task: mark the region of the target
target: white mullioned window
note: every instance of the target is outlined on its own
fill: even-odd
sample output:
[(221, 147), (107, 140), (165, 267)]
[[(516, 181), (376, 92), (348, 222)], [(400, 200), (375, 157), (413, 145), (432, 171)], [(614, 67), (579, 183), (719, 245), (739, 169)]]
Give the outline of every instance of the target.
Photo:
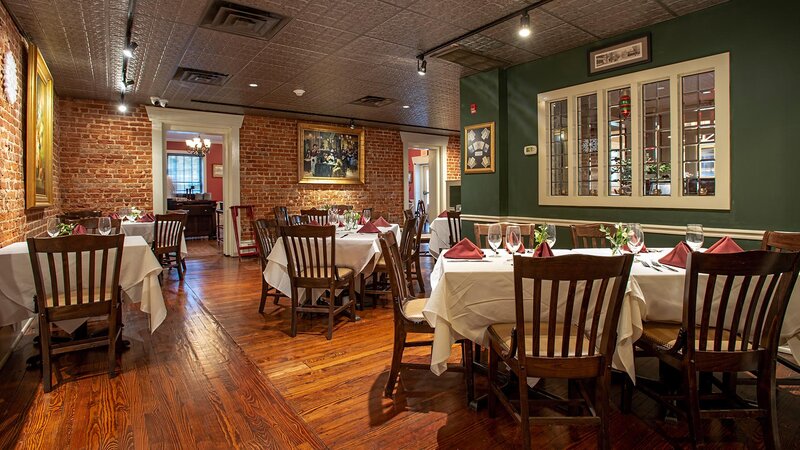
[(539, 204), (546, 205), (730, 210), (730, 122), (729, 53), (707, 57), (596, 81), (538, 94), (538, 118), (539, 148), (543, 150), (539, 165)]

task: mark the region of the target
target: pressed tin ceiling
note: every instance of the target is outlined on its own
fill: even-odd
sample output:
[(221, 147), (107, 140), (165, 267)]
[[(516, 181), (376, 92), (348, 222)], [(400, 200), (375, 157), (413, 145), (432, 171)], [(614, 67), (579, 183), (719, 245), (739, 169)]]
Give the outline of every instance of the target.
[[(201, 26), (213, 1), (209, 0), (137, 0), (131, 39), (139, 45), (130, 63), (129, 77), (136, 82), (126, 97), (133, 103), (148, 103), (151, 95), (168, 99), (170, 107), (210, 110), (262, 113), (255, 109), (218, 107), (196, 101), (205, 101), (348, 117), (451, 130), (459, 129), (459, 78), (475, 71), (438, 58), (428, 58), (428, 74), (423, 78), (416, 73), (416, 54), (537, 1), (531, 0), (235, 0), (239, 4), (289, 18), (268, 40), (228, 33)], [(40, 48), (54, 76), (57, 94), (62, 97), (118, 100), (128, 0), (3, 0), (23, 29)], [(524, 40), (516, 35), (517, 20), (512, 20), (463, 42), (463, 48), (512, 65), (539, 58), (718, 4), (727, 0), (555, 0), (531, 12), (532, 36)], [(192, 83), (175, 76), (180, 67), (230, 75), (222, 86)], [(367, 95), (397, 100), (383, 107), (362, 106), (351, 103)], [(307, 93), (299, 98), (291, 91), (302, 87)]]

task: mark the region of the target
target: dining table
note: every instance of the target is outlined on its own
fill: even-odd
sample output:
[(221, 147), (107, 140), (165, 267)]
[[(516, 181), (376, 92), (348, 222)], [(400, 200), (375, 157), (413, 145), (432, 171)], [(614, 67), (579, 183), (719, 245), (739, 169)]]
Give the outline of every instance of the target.
[[(158, 277), (163, 270), (145, 239), (140, 236), (125, 236), (119, 282), (123, 292), (123, 300), (132, 303), (140, 303), (140, 310), (148, 314), (150, 331), (154, 332), (165, 319), (167, 312)], [(4, 268), (0, 273), (0, 327), (21, 322), (35, 315), (34, 297), (36, 291), (27, 242), (17, 242), (0, 249), (0, 267)], [(57, 326), (70, 334), (84, 323), (87, 319), (76, 319), (56, 322)], [(49, 285), (49, 273), (45, 270), (45, 284)], [(88, 261), (88, 252), (82, 256)]]
[(430, 224), (430, 230), (429, 251), (434, 257), (438, 258), (441, 252), (450, 248), (450, 232), (447, 217), (436, 217)]
[[(484, 259), (466, 260), (438, 258), (431, 275), (432, 292), (423, 310), (426, 321), (435, 329), (430, 366), (432, 372), (438, 375), (446, 371), (452, 345), (459, 339), (466, 338), (485, 347), (489, 342), (487, 330), (490, 325), (500, 323), (514, 323), (516, 319), (513, 258), (506, 250), (500, 250), (498, 256), (491, 250), (484, 250)], [(672, 249), (651, 250), (637, 256), (632, 268), (621, 308), (617, 331), (616, 350), (611, 362), (614, 368), (626, 372), (635, 383), (634, 344), (641, 336), (644, 322), (651, 321), (682, 323), (683, 297), (686, 271), (682, 268), (658, 265), (658, 260)], [(794, 289), (787, 309), (781, 334), (781, 343), (787, 345), (795, 359), (800, 361), (800, 286)], [(611, 257), (611, 249), (553, 249), (554, 256), (570, 254), (585, 254)], [(523, 284), (527, 299), (532, 298), (532, 283)], [(714, 301), (718, 306), (721, 288), (716, 288)], [(525, 312), (532, 312), (532, 307), (526, 307)], [(700, 285), (705, 286), (702, 275)], [(735, 282), (732, 288), (739, 289)]]
[[(356, 229), (346, 230), (339, 228), (336, 233), (335, 243), (336, 255), (335, 265), (352, 269), (357, 277), (359, 274), (370, 275), (381, 255), (381, 248), (377, 233), (358, 233)], [(268, 261), (263, 276), (266, 281), (285, 295), (291, 298), (291, 281), (288, 271), (288, 264), (285, 249), (282, 239), (278, 239), (275, 244), (267, 259)], [(393, 232), (399, 243), (400, 240), (400, 228), (398, 224), (390, 224), (390, 227), (377, 227), (382, 233)], [(300, 290), (298, 302), (302, 303), (305, 299), (305, 290)], [(323, 290), (312, 292), (315, 297), (322, 294)]]
[[(140, 236), (149, 244), (153, 243), (155, 231), (155, 222), (123, 221), (121, 225), (121, 231), (127, 236)], [(188, 256), (188, 252), (184, 234), (181, 237), (181, 253), (182, 257)]]

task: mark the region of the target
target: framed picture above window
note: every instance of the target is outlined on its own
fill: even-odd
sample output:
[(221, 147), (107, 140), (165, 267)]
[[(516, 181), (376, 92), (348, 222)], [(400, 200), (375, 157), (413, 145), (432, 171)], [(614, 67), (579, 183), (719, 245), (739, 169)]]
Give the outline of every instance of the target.
[(464, 174), (483, 173), (495, 173), (495, 122), (488, 122), (465, 127), (464, 132), (465, 137), (464, 170)]
[(540, 154), (538, 167), (539, 205), (730, 210), (730, 103), (729, 54), (725, 53), (542, 93), (538, 95), (538, 130)]
[(650, 35), (644, 35), (639, 37), (615, 44), (593, 49), (588, 52), (589, 75), (594, 74), (651, 61), (650, 42)]

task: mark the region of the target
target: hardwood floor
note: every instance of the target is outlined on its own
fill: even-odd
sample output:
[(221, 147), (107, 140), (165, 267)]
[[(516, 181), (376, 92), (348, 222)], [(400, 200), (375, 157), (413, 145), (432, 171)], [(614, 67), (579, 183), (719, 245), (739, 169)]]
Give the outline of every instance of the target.
[[(68, 380), (46, 395), (41, 390), (41, 370), (25, 370), (24, 359), (35, 352), (30, 334), (0, 373), (0, 448), (267, 448), (512, 448), (520, 445), (519, 431), (507, 413), (490, 420), (485, 411), (473, 412), (466, 407), (463, 376), (450, 372), (438, 377), (427, 371), (403, 371), (395, 400), (384, 399), (382, 393), (388, 375), (392, 340), (391, 308), (381, 306), (361, 312), (362, 320), (354, 323), (340, 318), (331, 341), (325, 339), (326, 322), (320, 318), (300, 321), (296, 339), (288, 337), (289, 317), (286, 298), (278, 306), (268, 303), (263, 316), (257, 312), (260, 293), (259, 262), (220, 257), (210, 248), (215, 242), (191, 241), (186, 280), (180, 284), (174, 271), (165, 278), (164, 293), (169, 309), (167, 320), (152, 336), (147, 332), (145, 316), (134, 307), (126, 313), (126, 337), (132, 341), (131, 349), (122, 354), (122, 372), (109, 381), (102, 350), (61, 357), (61, 372)], [(654, 403), (636, 394), (633, 407), (636, 415), (624, 415), (614, 408), (611, 435), (614, 448), (664, 448), (687, 447), (685, 425), (657, 421)], [(760, 429), (755, 422), (706, 422), (708, 448), (748, 448), (761, 446)], [(533, 427), (534, 446), (545, 448), (595, 448), (595, 433), (588, 429), (562, 427)], [(795, 424), (800, 410), (800, 389), (780, 388), (779, 400), (783, 448), (796, 448), (800, 435)], [(406, 359), (427, 362), (426, 348), (408, 350)], [(611, 400), (619, 405), (619, 389), (615, 389)], [(478, 377), (479, 393), (486, 383)]]

